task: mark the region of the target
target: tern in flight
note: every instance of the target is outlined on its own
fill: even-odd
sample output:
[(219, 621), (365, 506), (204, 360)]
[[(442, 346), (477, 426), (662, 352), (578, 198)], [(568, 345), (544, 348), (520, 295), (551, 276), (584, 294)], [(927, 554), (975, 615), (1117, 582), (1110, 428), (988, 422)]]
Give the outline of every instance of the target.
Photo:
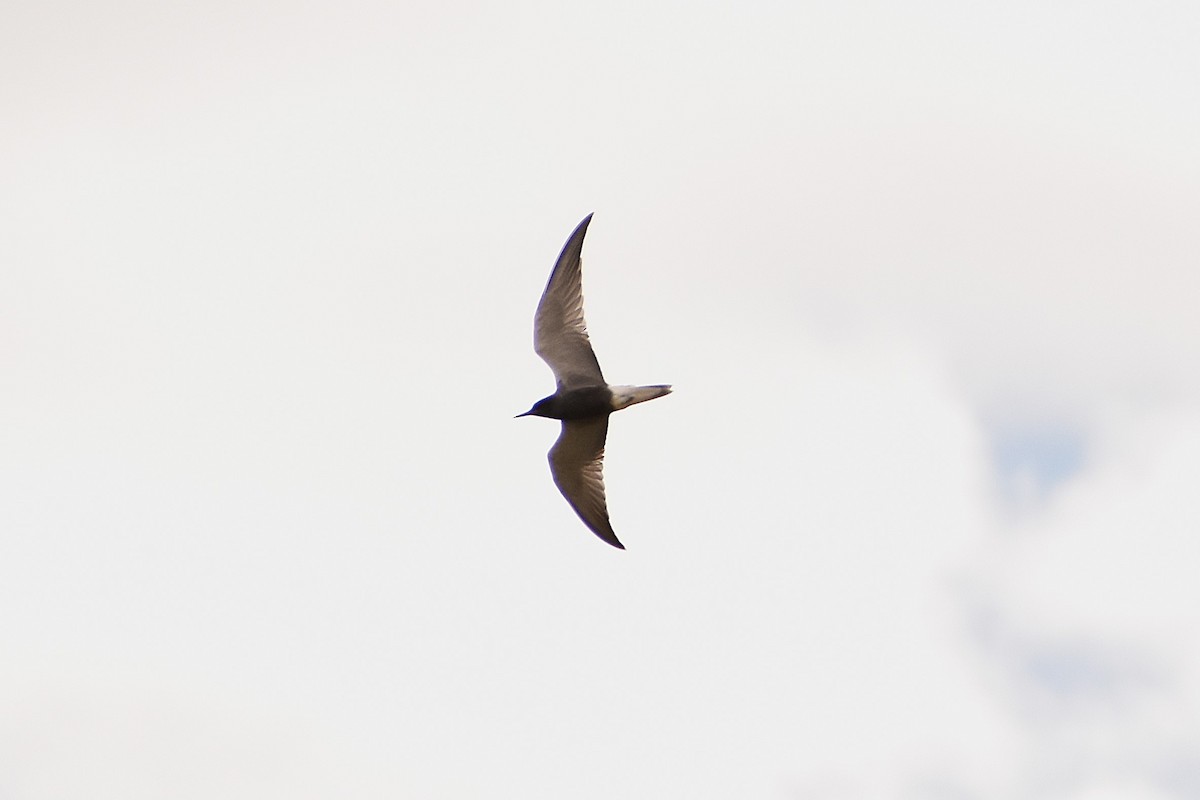
[(552, 476), (559, 490), (587, 527), (609, 545), (624, 549), (613, 530), (607, 510), (602, 469), (609, 414), (629, 406), (660, 397), (672, 392), (669, 385), (633, 386), (607, 385), (586, 332), (583, 308), (581, 265), (581, 249), (592, 215), (588, 215), (573, 231), (558, 258), (536, 311), (534, 327), (534, 350), (553, 370), (557, 385), (556, 393), (536, 402), (530, 410), (517, 416), (538, 416), (562, 420), (561, 433), (548, 455)]

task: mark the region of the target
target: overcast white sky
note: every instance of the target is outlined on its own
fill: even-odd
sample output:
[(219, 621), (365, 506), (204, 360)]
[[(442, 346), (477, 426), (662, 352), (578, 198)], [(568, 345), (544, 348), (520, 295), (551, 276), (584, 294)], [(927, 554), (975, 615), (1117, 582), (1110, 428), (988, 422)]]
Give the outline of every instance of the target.
[[(0, 800), (214, 798), (718, 798), (1012, 800), (1200, 797), (1200, 224), (1200, 11), (1193, 2), (809, 3), (56, 2), (8, 3), (0, 21)], [(610, 512), (628, 552), (610, 549), (585, 530), (552, 486), (544, 457), (558, 426), (513, 416), (554, 387), (531, 347), (532, 312), (566, 234), (594, 210), (583, 261), (589, 326), (606, 375), (616, 383), (674, 383), (675, 395), (614, 417), (607, 464)]]

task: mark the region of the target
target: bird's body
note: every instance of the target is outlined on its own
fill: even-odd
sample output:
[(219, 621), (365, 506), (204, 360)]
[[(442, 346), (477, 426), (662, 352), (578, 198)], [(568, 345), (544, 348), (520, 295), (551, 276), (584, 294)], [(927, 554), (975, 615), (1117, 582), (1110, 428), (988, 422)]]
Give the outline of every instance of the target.
[(638, 386), (610, 386), (604, 379), (588, 338), (583, 313), (581, 258), (582, 243), (591, 219), (590, 214), (577, 226), (561, 252), (535, 314), (535, 350), (551, 368), (556, 377), (557, 392), (539, 401), (527, 412), (519, 416), (540, 416), (562, 420), (562, 432), (549, 454), (552, 475), (560, 491), (583, 521), (598, 537), (617, 548), (625, 549), (614, 533), (609, 520), (604, 490), (602, 468), (609, 414), (628, 406), (666, 395), (672, 390), (668, 385)]
[(619, 386), (598, 385), (575, 388), (555, 393), (536, 403), (532, 409), (524, 415), (540, 416), (562, 420), (578, 420), (608, 414), (637, 403), (663, 396), (671, 391), (671, 387), (666, 385), (642, 386)]

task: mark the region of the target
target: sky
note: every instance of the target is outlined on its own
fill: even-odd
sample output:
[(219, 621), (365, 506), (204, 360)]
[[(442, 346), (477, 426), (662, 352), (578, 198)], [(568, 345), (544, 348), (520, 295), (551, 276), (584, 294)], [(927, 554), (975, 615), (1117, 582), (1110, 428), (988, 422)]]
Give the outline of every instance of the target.
[[(1169, 800), (1200, 797), (1200, 499), (1200, 269), (1200, 12), (1193, 3), (725, 3), (125, 2), (50, 2), (4, 6), (0, 55), (0, 800), (200, 798), (761, 798), (765, 800)], [(610, 425), (605, 482), (622, 553), (591, 536), (553, 488), (544, 455), (558, 433), (551, 420), (511, 418), (554, 389), (550, 372), (532, 351), (532, 313), (558, 251), (575, 224), (594, 211), (583, 254), (587, 322), (605, 375), (616, 384), (673, 383), (672, 396), (619, 413)]]

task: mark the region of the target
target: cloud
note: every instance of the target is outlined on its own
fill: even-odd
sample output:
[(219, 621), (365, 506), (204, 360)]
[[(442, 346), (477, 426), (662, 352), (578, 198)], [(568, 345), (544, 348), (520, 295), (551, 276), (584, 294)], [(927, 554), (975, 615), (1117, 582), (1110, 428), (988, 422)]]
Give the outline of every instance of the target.
[[(566, 7), (529, 11), (386, 9), (368, 3), (280, 12), (270, 5), (19, 16), (6, 29), (4, 162), (0, 372), (1, 631), (0, 745), (21, 757), (0, 771), (0, 796), (187, 796), (858, 797), (1188, 797), (1197, 793), (1194, 509), (1197, 435), (1194, 141), (1189, 9), (1165, 4), (1133, 20), (1111, 10), (905, 8)], [(548, 388), (549, 375), (529, 350), (532, 309), (563, 235), (588, 211), (598, 211), (584, 255), (589, 327), (612, 380), (676, 383), (671, 398), (622, 413), (611, 426), (607, 479), (614, 521), (630, 552), (604, 552), (555, 493), (543, 457), (557, 431), (546, 421), (508, 419)], [(1032, 476), (1037, 503), (1001, 506), (1019, 475)]]

